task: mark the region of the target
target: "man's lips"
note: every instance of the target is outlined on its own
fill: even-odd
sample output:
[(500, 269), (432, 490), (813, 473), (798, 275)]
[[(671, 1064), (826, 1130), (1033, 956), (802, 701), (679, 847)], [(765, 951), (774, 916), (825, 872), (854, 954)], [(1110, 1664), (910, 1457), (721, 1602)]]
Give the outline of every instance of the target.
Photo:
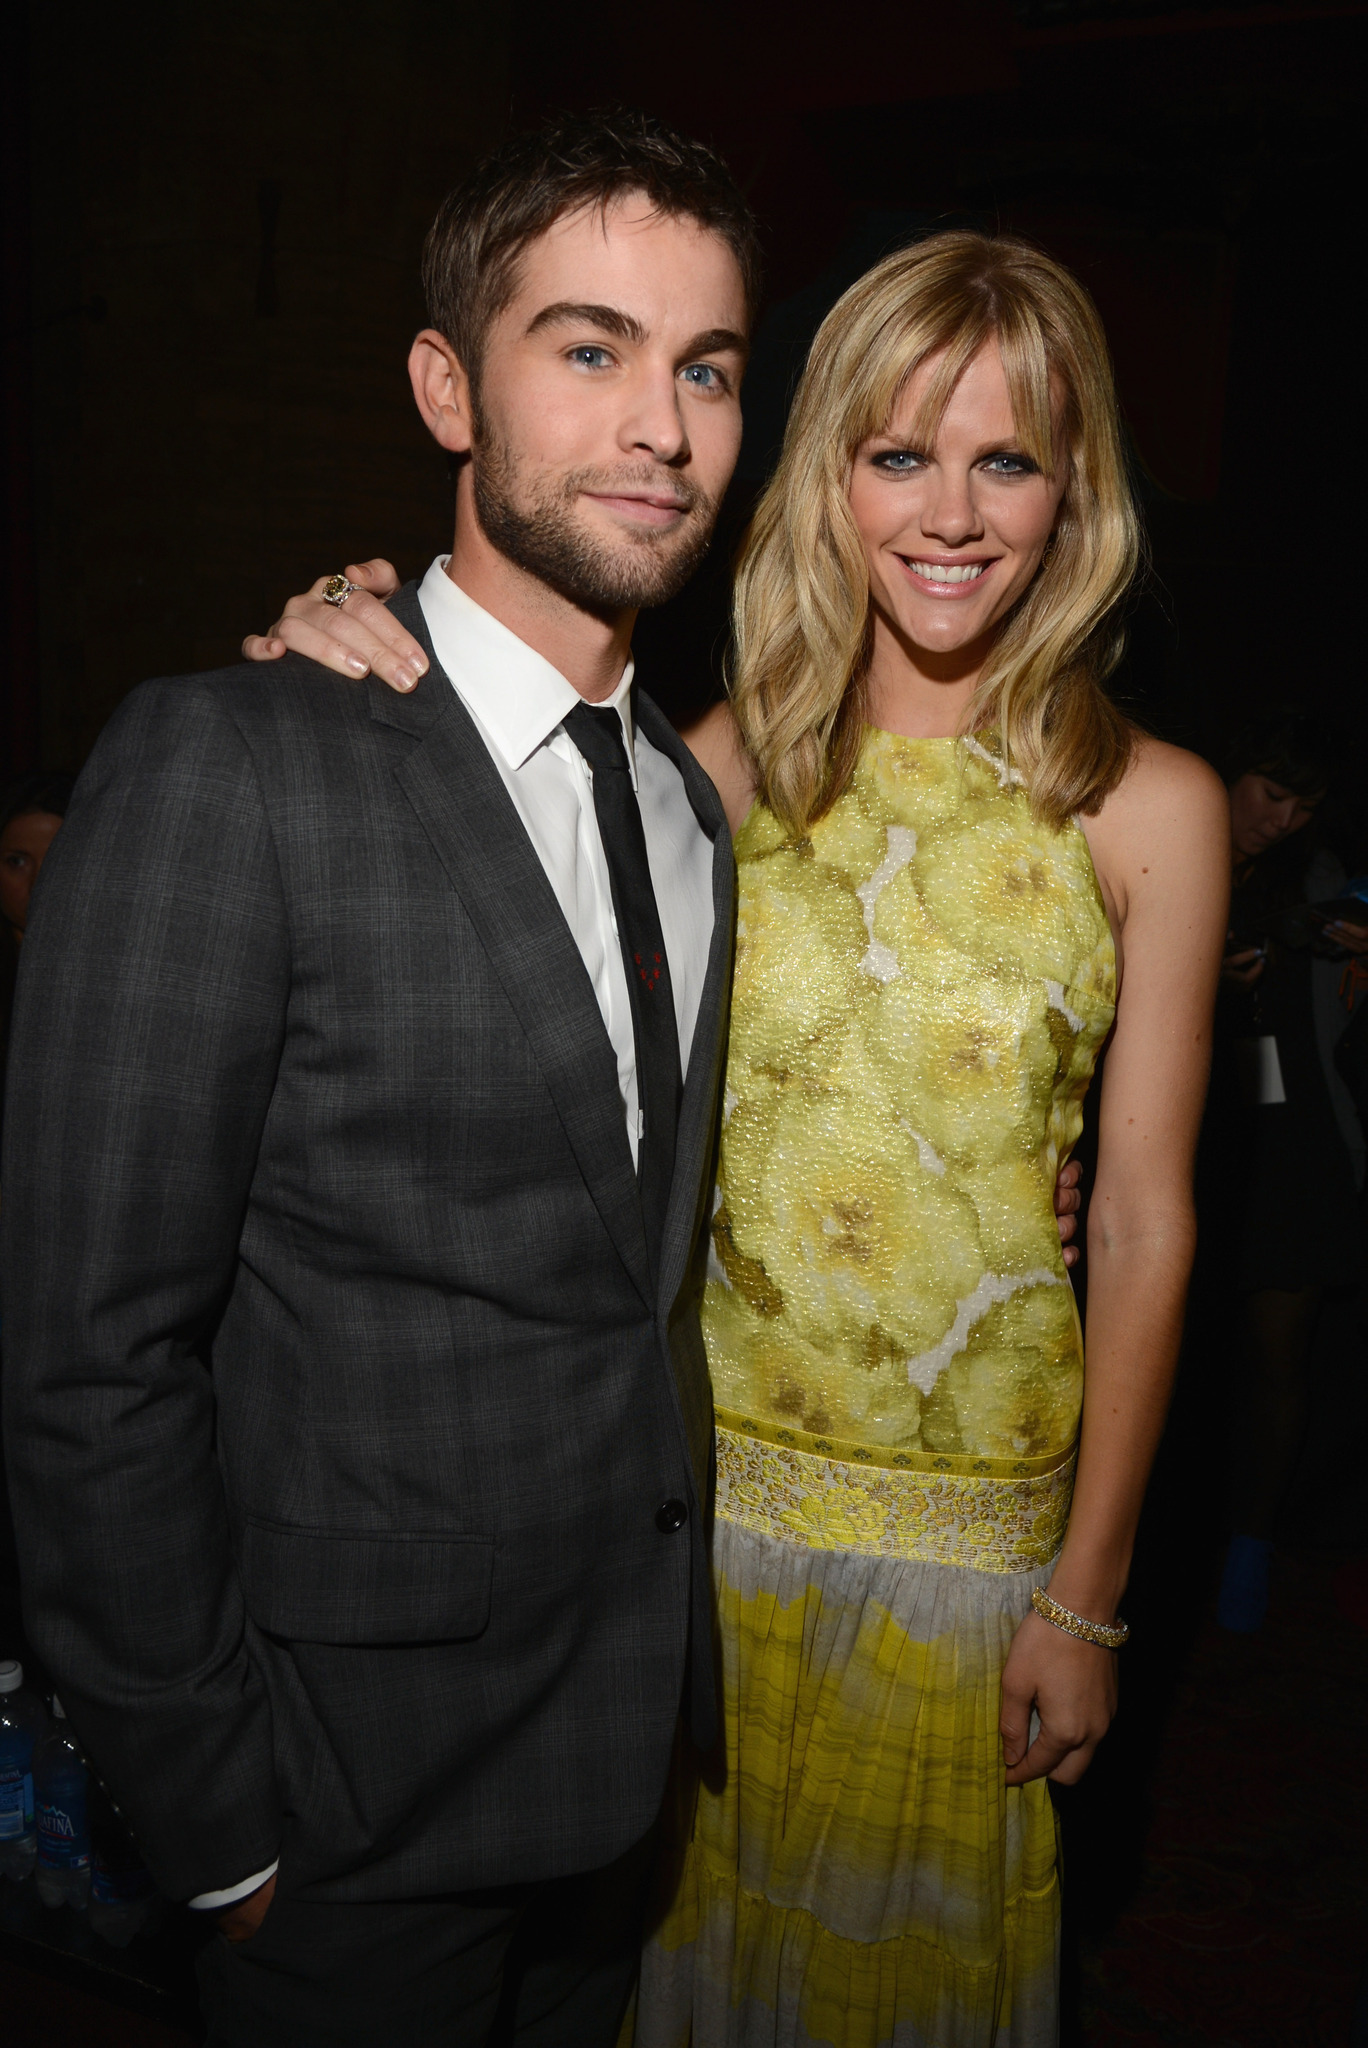
[(940, 601), (963, 600), (980, 588), (991, 573), (999, 558), (939, 556), (908, 556), (899, 554), (897, 558), (909, 582), (926, 594)]
[(691, 509), (689, 502), (666, 493), (650, 491), (602, 492), (590, 491), (583, 494), (619, 516), (647, 525), (665, 526), (679, 519)]

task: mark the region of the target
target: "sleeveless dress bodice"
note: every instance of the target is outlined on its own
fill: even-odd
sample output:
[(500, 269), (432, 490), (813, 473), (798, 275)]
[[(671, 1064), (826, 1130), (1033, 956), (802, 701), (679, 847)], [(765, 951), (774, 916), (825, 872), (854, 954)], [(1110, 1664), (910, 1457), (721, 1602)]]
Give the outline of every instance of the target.
[(1115, 1010), (1114, 946), (1085, 836), (1075, 822), (1060, 830), (1038, 820), (992, 739), (915, 739), (869, 729), (851, 786), (805, 838), (795, 839), (759, 804), (738, 835), (738, 939), (723, 1134), (704, 1325), (718, 1410), (806, 1438), (874, 1448), (880, 1463), (1042, 1460), (1066, 1451), (1077, 1434), (1083, 1351), (1052, 1209), (1055, 1174), (1081, 1132), (1083, 1097)]

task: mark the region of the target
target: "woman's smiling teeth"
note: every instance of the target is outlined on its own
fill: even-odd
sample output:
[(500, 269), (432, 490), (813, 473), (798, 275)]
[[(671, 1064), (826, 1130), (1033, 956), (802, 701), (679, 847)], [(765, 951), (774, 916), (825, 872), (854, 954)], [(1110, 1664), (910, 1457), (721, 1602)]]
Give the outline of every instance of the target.
[(910, 566), (916, 573), (932, 582), (952, 584), (972, 582), (981, 576), (990, 564), (982, 561), (951, 565), (928, 562), (907, 557)]

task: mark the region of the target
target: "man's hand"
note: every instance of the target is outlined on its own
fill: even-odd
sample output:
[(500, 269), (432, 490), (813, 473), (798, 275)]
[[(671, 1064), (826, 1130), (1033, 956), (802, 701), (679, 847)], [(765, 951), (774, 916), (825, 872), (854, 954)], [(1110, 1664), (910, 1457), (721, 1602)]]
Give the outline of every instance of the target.
[[(1000, 1718), (1007, 1786), (1019, 1785), (1044, 1775), (1061, 1784), (1075, 1784), (1084, 1774), (1116, 1711), (1117, 1697), (1116, 1653), (1071, 1637), (1032, 1612), (1025, 1616), (1015, 1635), (1003, 1673)], [(1034, 1742), (1029, 1741), (1032, 1708), (1039, 1716), (1040, 1727)]]
[(273, 1873), (262, 1886), (217, 1915), (219, 1928), (229, 1942), (236, 1943), (246, 1941), (258, 1931), (273, 1900), (277, 1876)]
[(1078, 1161), (1070, 1161), (1062, 1170), (1057, 1179), (1054, 1195), (1054, 1204), (1060, 1239), (1065, 1248), (1063, 1254), (1066, 1267), (1072, 1267), (1080, 1257), (1080, 1250), (1072, 1241), (1076, 1233), (1078, 1216), (1082, 1201), (1081, 1189), (1082, 1167)]
[(347, 677), (358, 678), (371, 672), (401, 693), (412, 689), (427, 670), (429, 659), (382, 603), (399, 588), (399, 577), (390, 562), (379, 559), (345, 567), (345, 576), (359, 588), (339, 607), (327, 604), (321, 594), (328, 577), (319, 577), (309, 591), (289, 599), (282, 616), (266, 635), (248, 635), (241, 645), (244, 658), (254, 661), (276, 660), (290, 648)]

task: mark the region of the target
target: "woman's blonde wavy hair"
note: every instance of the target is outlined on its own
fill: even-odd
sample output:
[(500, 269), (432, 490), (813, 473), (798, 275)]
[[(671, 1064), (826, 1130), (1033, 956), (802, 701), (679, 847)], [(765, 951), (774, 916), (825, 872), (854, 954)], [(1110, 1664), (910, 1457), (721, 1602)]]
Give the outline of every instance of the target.
[(1056, 467), (1050, 379), (1061, 389), (1068, 472), (1053, 543), (1038, 574), (1003, 622), (964, 722), (965, 733), (996, 728), (1009, 761), (1023, 774), (1034, 811), (1055, 824), (1095, 810), (1125, 774), (1136, 733), (1101, 687), (1123, 649), (1118, 607), (1136, 571), (1140, 546), (1105, 335), (1090, 297), (1069, 272), (1042, 252), (1017, 239), (948, 231), (885, 258), (842, 295), (817, 333), (793, 403), (780, 461), (754, 515), (737, 570), (730, 688), (741, 738), (758, 772), (760, 794), (788, 829), (800, 835), (832, 806), (852, 780), (866, 722), (865, 679), (871, 641), (870, 589), (865, 551), (847, 497), (857, 447), (886, 429), (909, 378), (927, 358), (939, 357), (916, 424), (919, 443), (930, 447), (959, 376), (990, 336), (1000, 349), (1022, 449), (1049, 475)]

